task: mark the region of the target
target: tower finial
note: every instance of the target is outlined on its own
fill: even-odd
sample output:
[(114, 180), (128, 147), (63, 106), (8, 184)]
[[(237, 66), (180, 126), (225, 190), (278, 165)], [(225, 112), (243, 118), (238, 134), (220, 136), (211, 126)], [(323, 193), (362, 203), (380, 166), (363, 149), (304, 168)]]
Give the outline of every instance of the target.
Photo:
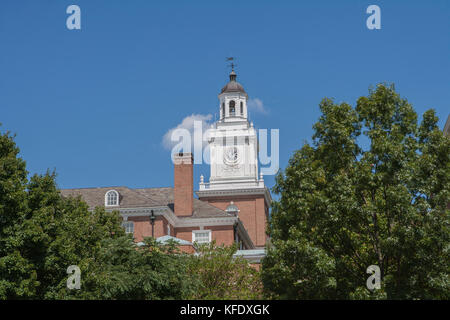
[(231, 61), (231, 63), (227, 66), (231, 67), (231, 71), (229, 77), (230, 75), (230, 81), (236, 81), (236, 74), (234, 70), (234, 68), (236, 65), (234, 62), (236, 58), (234, 57), (228, 57), (227, 56), (226, 61)]

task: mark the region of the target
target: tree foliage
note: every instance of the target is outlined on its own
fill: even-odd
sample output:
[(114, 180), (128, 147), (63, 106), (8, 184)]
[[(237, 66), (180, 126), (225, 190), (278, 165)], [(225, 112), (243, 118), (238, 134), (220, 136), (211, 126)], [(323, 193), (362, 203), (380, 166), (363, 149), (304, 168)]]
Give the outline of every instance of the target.
[[(103, 207), (90, 211), (86, 203), (79, 198), (62, 198), (56, 186), (54, 173), (47, 172), (43, 175), (34, 175), (28, 181), (25, 163), (18, 155), (19, 151), (12, 136), (7, 132), (0, 135), (0, 299), (179, 299), (190, 294), (194, 283), (191, 277), (186, 277), (186, 257), (178, 253), (173, 245), (162, 245), (151, 239), (146, 239), (144, 246), (137, 247), (130, 237), (124, 233), (118, 212), (106, 212)], [(69, 290), (66, 285), (68, 277), (67, 268), (71, 265), (77, 265), (81, 271), (81, 290)]]
[(189, 298), (190, 299), (226, 300), (229, 299), (262, 299), (263, 295), (262, 288), (262, 284), (259, 271), (252, 267), (246, 260), (241, 257), (235, 257), (236, 250), (236, 246), (218, 246), (213, 242), (209, 244), (203, 244), (198, 246), (197, 254), (189, 257), (189, 274), (197, 275), (197, 288)]
[[(438, 120), (433, 110), (426, 111), (419, 125), (416, 113), (406, 99), (401, 98), (392, 85), (380, 84), (366, 96), (359, 98), (355, 108), (345, 103), (337, 104), (326, 98), (320, 104), (322, 115), (314, 127), (313, 143), (305, 145), (293, 155), (286, 170), (278, 174), (274, 190), (281, 198), (274, 203), (269, 229), (273, 245), (263, 263), (263, 279), (266, 291), (274, 297), (297, 299), (355, 299), (378, 298), (401, 299), (450, 299), (450, 249), (449, 210), (447, 206), (450, 198), (450, 142), (437, 125)], [(381, 289), (372, 291), (366, 289), (367, 269), (371, 265), (379, 265), (381, 272)]]

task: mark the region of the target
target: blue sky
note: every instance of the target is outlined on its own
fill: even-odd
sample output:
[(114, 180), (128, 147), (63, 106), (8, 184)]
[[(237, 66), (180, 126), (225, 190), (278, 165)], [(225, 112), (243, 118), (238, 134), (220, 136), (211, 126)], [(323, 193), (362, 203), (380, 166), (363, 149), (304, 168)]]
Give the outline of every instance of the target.
[[(162, 140), (166, 132), (193, 114), (214, 116), (218, 111), (217, 95), (229, 77), (225, 57), (236, 56), (238, 78), (252, 99), (259, 99), (267, 112), (252, 110), (250, 116), (256, 128), (280, 129), (280, 165), (284, 169), (289, 158), (312, 134), (312, 126), (319, 116), (318, 102), (326, 96), (355, 105), (356, 98), (367, 94), (369, 86), (385, 81), (395, 83), (397, 91), (411, 102), (420, 116), (427, 108), (436, 108), (441, 128), (450, 112), (450, 1), (198, 1), (155, 1), (71, 0), (9, 1), (1, 0), (0, 7), (0, 114), (1, 129), (17, 133), (16, 141), (31, 173), (43, 173), (47, 168), (56, 169), (60, 188), (108, 186), (156, 187), (173, 185), (173, 166), (170, 160), (170, 152), (163, 147)], [(72, 3), (81, 7), (81, 30), (67, 30), (66, 25), (66, 9)], [(366, 26), (366, 9), (371, 3), (381, 7), (381, 30), (368, 30)], [(196, 165), (194, 172), (195, 190), (201, 173), (209, 176), (208, 165)], [(274, 181), (273, 177), (266, 177), (266, 183), (272, 188)]]

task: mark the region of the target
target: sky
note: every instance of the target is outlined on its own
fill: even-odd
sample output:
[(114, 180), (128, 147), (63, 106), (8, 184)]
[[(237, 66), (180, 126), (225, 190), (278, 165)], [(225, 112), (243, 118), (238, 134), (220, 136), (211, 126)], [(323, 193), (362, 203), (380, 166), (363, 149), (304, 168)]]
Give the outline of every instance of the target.
[[(212, 122), (219, 111), (218, 93), (228, 80), (229, 69), (225, 57), (236, 57), (238, 81), (243, 85), (250, 98), (250, 117), (257, 129), (279, 129), (280, 167), (284, 169), (293, 153), (306, 141), (311, 141), (312, 127), (320, 115), (318, 104), (325, 97), (354, 105), (359, 96), (368, 95), (368, 88), (382, 82), (394, 83), (397, 91), (411, 103), (420, 116), (429, 108), (436, 109), (441, 129), (450, 113), (450, 0), (418, 1), (323, 1), (199, 1), (37, 0), (23, 1), (1, 0), (0, 6), (0, 131), (8, 130), (16, 134), (15, 140), (31, 174), (56, 170), (58, 187), (63, 188), (126, 186), (133, 188), (173, 186), (173, 166), (164, 137), (170, 130), (197, 118)], [(81, 8), (81, 30), (68, 30), (66, 8), (73, 3)], [(366, 25), (368, 5), (379, 5), (381, 12), (381, 29), (369, 30)], [(194, 189), (198, 190), (200, 173), (209, 179), (209, 165), (203, 164), (194, 166)], [(269, 188), (274, 185), (274, 176), (266, 176), (265, 181)]]

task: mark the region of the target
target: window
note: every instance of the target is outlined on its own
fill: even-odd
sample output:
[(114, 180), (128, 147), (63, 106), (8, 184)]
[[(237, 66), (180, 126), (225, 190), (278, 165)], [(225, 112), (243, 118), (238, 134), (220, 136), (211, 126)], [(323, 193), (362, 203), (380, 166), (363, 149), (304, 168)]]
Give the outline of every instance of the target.
[(134, 222), (132, 221), (126, 221), (122, 223), (122, 227), (124, 228), (126, 233), (129, 234), (129, 233), (133, 234), (134, 232)]
[(109, 190), (105, 195), (105, 206), (115, 206), (119, 205), (119, 196), (118, 192), (114, 190)]
[(229, 205), (227, 207), (225, 211), (230, 214), (236, 215), (238, 214), (240, 210), (238, 208), (234, 203), (232, 200)]
[(211, 231), (209, 230), (196, 230), (192, 232), (192, 242), (195, 242), (199, 244), (212, 242), (211, 241)]
[(230, 110), (229, 108), (230, 116), (234, 116), (235, 114), (235, 101), (233, 100), (231, 100), (229, 104)]
[(222, 118), (225, 117), (225, 104), (223, 101), (222, 105), (222, 109), (221, 110), (222, 114)]
[(243, 115), (243, 103), (241, 100), (240, 105), (240, 114)]

